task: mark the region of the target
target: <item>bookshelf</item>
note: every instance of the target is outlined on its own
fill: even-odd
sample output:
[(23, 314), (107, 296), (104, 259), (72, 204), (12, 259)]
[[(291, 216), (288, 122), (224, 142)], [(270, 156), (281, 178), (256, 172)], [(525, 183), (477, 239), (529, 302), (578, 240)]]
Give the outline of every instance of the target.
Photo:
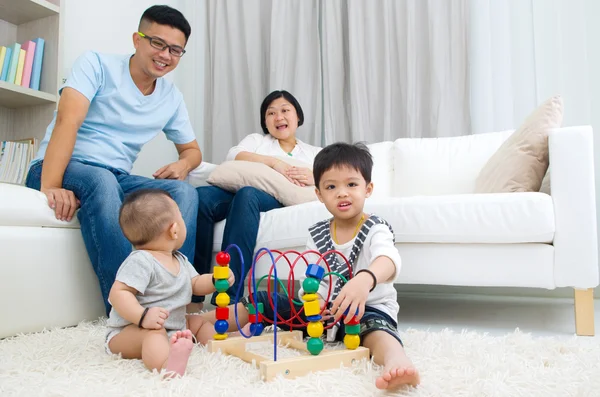
[(60, 0), (0, 0), (0, 45), (9, 46), (16, 42), (21, 43), (40, 37), (44, 39), (45, 43), (40, 83), (40, 90), (36, 90), (0, 81), (0, 141), (36, 138), (41, 140), (57, 106), (59, 81), (60, 59), (62, 41), (61, 6)]

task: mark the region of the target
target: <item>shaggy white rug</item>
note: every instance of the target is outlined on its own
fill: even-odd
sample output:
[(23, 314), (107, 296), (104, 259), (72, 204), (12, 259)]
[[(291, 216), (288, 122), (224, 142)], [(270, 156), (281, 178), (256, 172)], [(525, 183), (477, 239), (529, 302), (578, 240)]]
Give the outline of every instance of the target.
[(293, 380), (277, 379), (266, 384), (259, 379), (258, 370), (236, 358), (209, 353), (202, 347), (194, 348), (185, 377), (172, 380), (161, 380), (160, 376), (147, 371), (139, 360), (124, 360), (105, 354), (103, 345), (105, 333), (103, 322), (85, 323), (70, 329), (56, 329), (36, 334), (22, 335), (0, 341), (0, 396), (233, 396), (244, 397), (269, 395), (314, 397), (321, 396), (367, 396), (388, 395), (411, 396), (562, 396), (600, 396), (600, 340), (595, 338), (535, 338), (517, 331), (500, 338), (474, 332), (453, 333), (449, 331), (435, 332), (408, 330), (403, 333), (406, 349), (421, 373), (422, 385), (415, 389), (409, 388), (393, 393), (384, 393), (373, 387), (379, 368), (370, 362), (364, 362), (355, 369), (338, 369), (316, 373)]

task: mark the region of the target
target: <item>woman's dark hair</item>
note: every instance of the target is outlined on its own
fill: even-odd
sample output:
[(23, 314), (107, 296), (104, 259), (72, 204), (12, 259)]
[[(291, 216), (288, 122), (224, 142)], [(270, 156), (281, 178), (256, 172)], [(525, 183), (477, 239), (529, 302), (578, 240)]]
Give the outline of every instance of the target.
[(283, 97), (286, 100), (295, 108), (298, 118), (298, 126), (302, 125), (304, 120), (304, 116), (303, 111), (299, 103), (293, 95), (288, 92), (284, 90), (276, 90), (267, 95), (263, 101), (260, 108), (260, 114), (261, 126), (264, 134), (270, 134), (266, 126), (266, 112), (271, 103), (275, 100)]
[(191, 28), (189, 23), (180, 11), (165, 5), (155, 5), (145, 10), (140, 20), (140, 29), (144, 22), (147, 23), (156, 23), (160, 25), (167, 25), (179, 30), (183, 33), (187, 42), (191, 34)]

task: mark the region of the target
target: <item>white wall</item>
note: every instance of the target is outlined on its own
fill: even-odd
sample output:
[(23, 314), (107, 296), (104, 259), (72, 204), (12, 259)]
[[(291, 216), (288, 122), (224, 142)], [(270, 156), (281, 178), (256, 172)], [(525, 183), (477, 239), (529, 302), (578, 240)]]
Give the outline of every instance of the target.
[[(67, 77), (71, 67), (79, 55), (88, 50), (94, 50), (104, 52), (122, 54), (133, 53), (132, 35), (137, 29), (140, 18), (145, 9), (158, 3), (150, 0), (104, 0), (100, 1), (84, 0), (60, 0), (64, 5), (62, 18), (63, 30), (63, 78)], [(144, 147), (134, 165), (132, 173), (149, 176), (160, 167), (177, 159), (177, 152), (173, 144), (167, 140), (165, 134), (161, 133)], [(159, 4), (165, 4), (181, 10), (180, 5), (183, 0), (162, 0)], [(165, 77), (173, 82), (178, 69)], [(185, 63), (187, 53), (181, 61), (179, 68)], [(193, 33), (198, 33), (198, 29)]]

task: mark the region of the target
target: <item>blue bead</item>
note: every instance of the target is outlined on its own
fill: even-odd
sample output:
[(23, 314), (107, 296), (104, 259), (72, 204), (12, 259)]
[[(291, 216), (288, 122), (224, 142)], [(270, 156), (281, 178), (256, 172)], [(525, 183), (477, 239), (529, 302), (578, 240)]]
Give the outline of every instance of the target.
[[(348, 315), (349, 307), (348, 307), (344, 313), (345, 317), (346, 316)], [(358, 315), (359, 311), (359, 310), (357, 307), (355, 315)]]
[(317, 279), (321, 281), (323, 277), (325, 272), (324, 268), (315, 264), (309, 264), (305, 273), (306, 277), (312, 277)]
[(214, 325), (215, 332), (221, 334), (226, 333), (229, 327), (229, 325), (227, 321), (225, 320), (217, 320)]
[(264, 325), (261, 323), (252, 323), (250, 326), (250, 331), (253, 336), (260, 336), (264, 329)]
[(318, 314), (318, 315), (311, 316), (307, 316), (306, 318), (308, 322), (313, 322), (320, 321), (322, 318), (322, 316)]

